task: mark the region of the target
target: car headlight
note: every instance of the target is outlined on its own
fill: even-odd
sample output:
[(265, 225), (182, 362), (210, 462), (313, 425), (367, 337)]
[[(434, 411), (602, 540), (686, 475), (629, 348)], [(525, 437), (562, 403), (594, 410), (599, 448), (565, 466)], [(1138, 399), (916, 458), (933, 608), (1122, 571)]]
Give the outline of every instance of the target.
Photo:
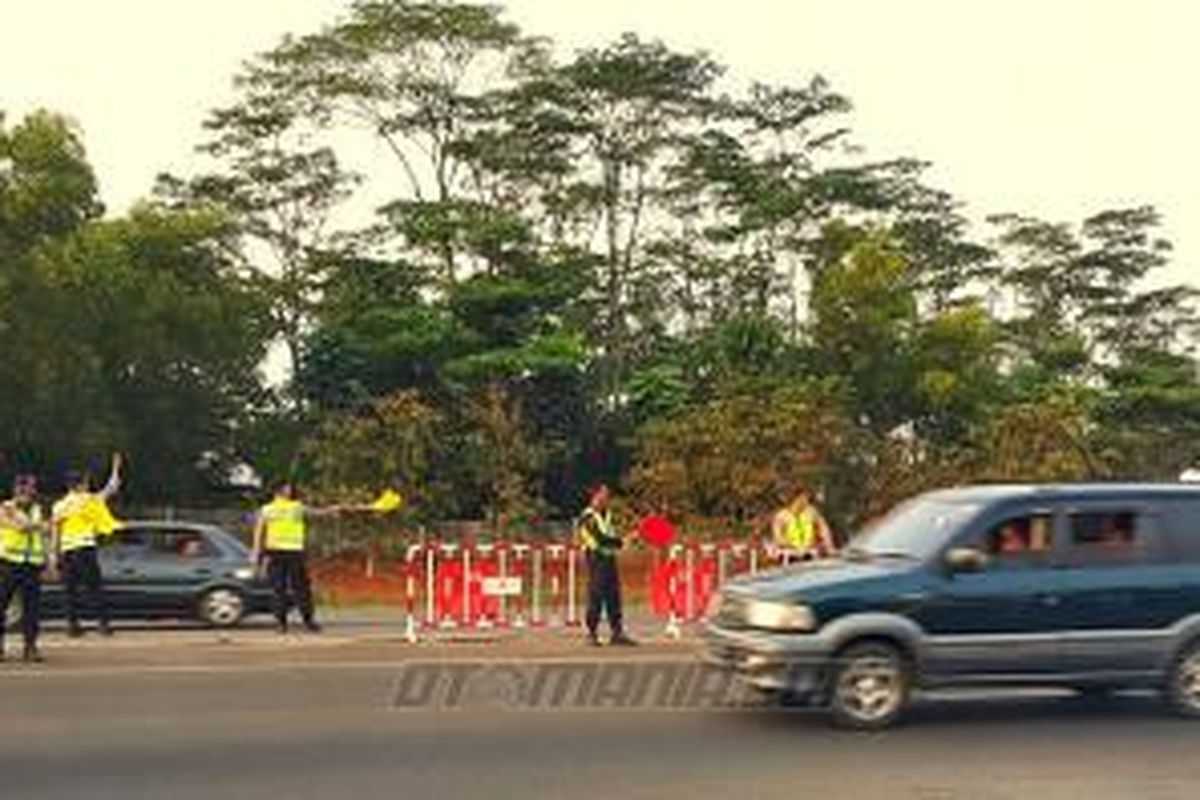
[(236, 569), (232, 572), (232, 576), (236, 579), (244, 581), (251, 581), (255, 576), (256, 572), (253, 567), (242, 567)]
[(745, 611), (745, 621), (749, 627), (785, 631), (813, 631), (816, 627), (816, 617), (808, 606), (791, 604), (783, 602), (752, 600), (747, 605)]

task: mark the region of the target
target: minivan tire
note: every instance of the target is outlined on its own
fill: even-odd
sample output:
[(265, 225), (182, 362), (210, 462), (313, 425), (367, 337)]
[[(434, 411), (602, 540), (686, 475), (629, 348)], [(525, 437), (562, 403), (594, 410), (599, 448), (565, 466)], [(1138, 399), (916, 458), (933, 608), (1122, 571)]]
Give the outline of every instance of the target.
[(827, 703), (832, 723), (838, 727), (855, 730), (879, 730), (892, 725), (904, 712), (908, 704), (913, 684), (912, 669), (906, 656), (895, 646), (882, 642), (863, 642), (848, 647), (835, 657), (826, 688)]
[(1181, 716), (1192, 718), (1200, 718), (1200, 639), (1185, 645), (1176, 656), (1169, 672), (1164, 690), (1165, 697), (1171, 709)]

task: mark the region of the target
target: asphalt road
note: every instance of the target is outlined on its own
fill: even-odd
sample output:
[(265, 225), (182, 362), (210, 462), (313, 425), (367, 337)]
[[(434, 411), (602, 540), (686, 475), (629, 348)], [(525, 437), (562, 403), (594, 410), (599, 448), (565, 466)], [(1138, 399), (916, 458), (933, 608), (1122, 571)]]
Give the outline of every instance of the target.
[[(1191, 798), (1200, 786), (1200, 725), (1165, 717), (1150, 697), (1126, 697), (1098, 705), (1063, 696), (923, 701), (902, 727), (874, 736), (832, 731), (819, 716), (801, 713), (660, 711), (395, 711), (397, 676), (411, 659), (466, 659), (490, 652), (485, 647), (435, 648), (325, 638), (278, 641), (263, 637), (223, 647), (204, 639), (190, 647), (164, 645), (150, 634), (130, 634), (108, 643), (93, 641), (73, 649), (49, 650), (54, 660), (41, 669), (8, 664), (0, 672), (0, 798), (182, 799), (193, 798), (339, 798), (607, 798), (919, 798), (923, 800), (1029, 798)], [(679, 650), (643, 648), (633, 657), (649, 662), (678, 657)], [(572, 660), (581, 654), (571, 645), (541, 655)], [(613, 650), (601, 658), (626, 658)]]

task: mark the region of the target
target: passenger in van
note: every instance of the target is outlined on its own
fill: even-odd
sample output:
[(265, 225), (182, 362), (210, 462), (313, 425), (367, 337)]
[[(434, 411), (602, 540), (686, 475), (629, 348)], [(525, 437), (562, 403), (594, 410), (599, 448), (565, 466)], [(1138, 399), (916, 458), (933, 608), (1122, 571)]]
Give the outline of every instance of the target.
[(1011, 521), (1000, 527), (994, 535), (992, 550), (995, 555), (1018, 555), (1028, 550), (1028, 529), (1018, 521)]
[(1115, 549), (1128, 547), (1132, 545), (1133, 539), (1133, 520), (1129, 514), (1107, 515), (1103, 520), (1099, 537), (1097, 544), (1102, 547)]

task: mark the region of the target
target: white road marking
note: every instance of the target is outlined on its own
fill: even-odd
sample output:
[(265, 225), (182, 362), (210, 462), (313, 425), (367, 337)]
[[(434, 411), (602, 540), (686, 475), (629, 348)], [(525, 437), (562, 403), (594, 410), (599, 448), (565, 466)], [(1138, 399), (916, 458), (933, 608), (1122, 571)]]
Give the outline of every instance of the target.
[(589, 658), (573, 656), (557, 657), (503, 657), (455, 655), (443, 658), (428, 657), (404, 658), (388, 661), (353, 661), (297, 662), (291, 661), (260, 664), (202, 664), (126, 665), (106, 667), (87, 667), (55, 669), (53, 664), (36, 666), (18, 666), (13, 669), (0, 670), (0, 688), (7, 678), (43, 679), (56, 678), (116, 677), (138, 675), (190, 675), (354, 670), (371, 671), (393, 670), (412, 665), (470, 664), (563, 665), (609, 663), (651, 664), (688, 662), (692, 660), (688, 654), (673, 655), (652, 655), (621, 658)]

